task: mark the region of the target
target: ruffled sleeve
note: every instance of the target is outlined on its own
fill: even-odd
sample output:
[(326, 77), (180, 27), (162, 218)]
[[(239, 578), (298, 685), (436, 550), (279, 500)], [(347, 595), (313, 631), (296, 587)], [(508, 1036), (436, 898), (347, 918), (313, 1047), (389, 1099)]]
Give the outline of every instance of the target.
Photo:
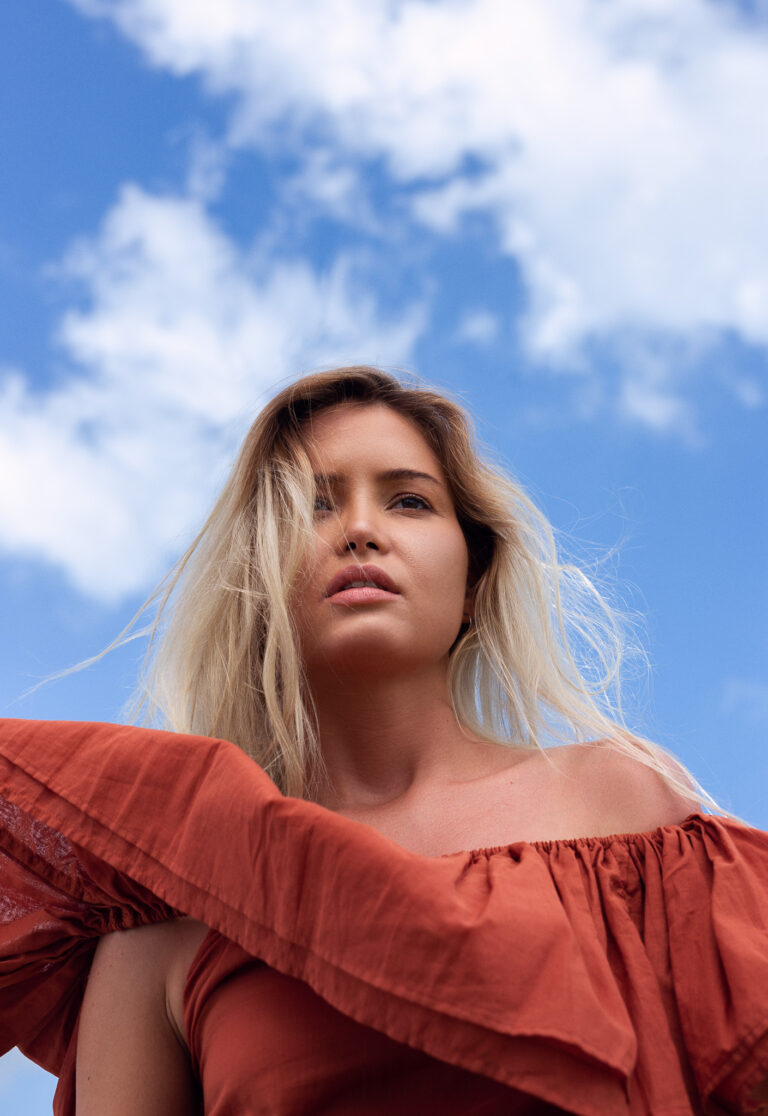
[(0, 1036), (5, 1046), (15, 1044), (71, 1083), (72, 1037), (94, 940), (100, 934), (185, 913), (195, 917), (282, 973), (306, 982), (334, 1008), (400, 1042), (584, 1116), (684, 1116), (689, 1113), (750, 1112), (748, 1097), (768, 1070), (768, 836), (732, 822), (698, 815), (648, 834), (531, 844), (430, 859), (411, 854), (370, 829), (306, 802), (284, 797), (253, 762), (227, 742), (110, 725), (6, 722), (0, 734), (0, 845), (5, 850), (3, 914), (0, 918)]
[(27, 1056), (61, 1079), (55, 1111), (74, 1111), (74, 1062), (77, 1022), (86, 981), (97, 942), (104, 934), (174, 917), (174, 910), (150, 891), (139, 885), (6, 798), (0, 796), (0, 1055), (17, 1044)]
[[(595, 933), (628, 1014), (637, 1043), (633, 1069), (626, 1081), (631, 1113), (768, 1113), (768, 1105), (751, 1099), (755, 1089), (768, 1079), (768, 834), (722, 818), (694, 814), (682, 824), (663, 827), (651, 833), (547, 843), (537, 846), (566, 906), (587, 901)], [(585, 932), (584, 920), (577, 916), (571, 920), (576, 934)], [(575, 881), (582, 876), (584, 891)]]
[[(660, 912), (649, 940), (652, 947), (662, 948), (668, 940), (672, 980), (683, 1034), (703, 1097), (712, 1099), (712, 1112), (718, 1112), (717, 1101), (726, 1112), (768, 1113), (768, 834), (711, 817), (697, 819), (692, 827), (669, 830), (663, 876), (663, 899), (666, 935)], [(756, 1088), (763, 1086), (762, 1103), (751, 1099)]]

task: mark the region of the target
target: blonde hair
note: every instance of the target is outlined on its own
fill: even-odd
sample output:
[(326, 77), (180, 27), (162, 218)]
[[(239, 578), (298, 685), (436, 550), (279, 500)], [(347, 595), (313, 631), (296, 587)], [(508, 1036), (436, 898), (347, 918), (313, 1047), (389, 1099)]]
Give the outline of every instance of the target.
[(414, 422), (444, 469), (468, 548), (474, 595), (474, 622), (462, 627), (449, 657), (449, 685), (457, 721), (471, 733), (508, 746), (541, 748), (543, 738), (600, 738), (659, 772), (675, 790), (720, 809), (678, 761), (659, 746), (629, 732), (622, 723), (619, 694), (623, 641), (620, 620), (591, 581), (574, 565), (560, 562), (552, 526), (507, 473), (479, 458), (471, 422), (464, 408), (441, 393), (364, 365), (306, 375), (280, 392), (257, 417), (245, 439), (227, 483), (202, 530), (152, 599), (158, 601), (144, 678), (133, 709), (144, 721), (179, 731), (230, 739), (261, 765), (287, 795), (316, 797), (323, 777), (322, 759), (291, 616), (290, 597), (312, 533), (315, 485), (305, 443), (306, 423), (321, 411), (344, 404), (384, 404)]

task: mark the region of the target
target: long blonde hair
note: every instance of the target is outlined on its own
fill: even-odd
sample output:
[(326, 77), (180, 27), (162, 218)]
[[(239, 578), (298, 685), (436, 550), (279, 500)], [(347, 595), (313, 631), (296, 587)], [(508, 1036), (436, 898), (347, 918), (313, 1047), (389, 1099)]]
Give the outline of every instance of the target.
[(460, 631), (449, 658), (449, 685), (457, 721), (471, 733), (508, 746), (540, 748), (544, 739), (602, 739), (659, 772), (678, 791), (720, 809), (679, 762), (662, 748), (629, 732), (622, 723), (619, 693), (623, 640), (620, 620), (589, 578), (574, 565), (560, 561), (552, 526), (506, 472), (481, 459), (475, 447), (472, 423), (463, 407), (441, 393), (364, 365), (306, 375), (283, 390), (260, 412), (247, 435), (227, 483), (202, 530), (161, 587), (144, 676), (134, 708), (144, 721), (174, 730), (230, 739), (258, 762), (287, 795), (315, 798), (324, 772), (289, 603), (312, 531), (315, 484), (305, 445), (306, 424), (312, 415), (345, 403), (384, 404), (415, 423), (444, 470), (467, 543), (474, 594), (474, 622)]

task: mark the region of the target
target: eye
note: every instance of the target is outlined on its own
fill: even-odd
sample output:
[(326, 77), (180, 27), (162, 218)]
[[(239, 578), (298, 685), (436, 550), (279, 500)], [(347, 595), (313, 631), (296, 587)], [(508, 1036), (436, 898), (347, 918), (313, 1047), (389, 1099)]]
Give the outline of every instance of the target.
[(397, 496), (393, 502), (393, 506), (402, 506), (407, 510), (431, 510), (429, 503), (422, 497), (415, 494), (406, 493)]
[(332, 501), (329, 495), (318, 493), (315, 498), (313, 510), (315, 514), (320, 514), (330, 512), (332, 509)]

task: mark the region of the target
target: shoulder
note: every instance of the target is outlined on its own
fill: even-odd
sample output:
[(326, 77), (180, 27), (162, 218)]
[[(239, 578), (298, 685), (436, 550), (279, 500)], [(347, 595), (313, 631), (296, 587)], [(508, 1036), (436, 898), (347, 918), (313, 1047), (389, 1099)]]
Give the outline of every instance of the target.
[[(693, 792), (686, 795), (671, 786), (660, 772), (621, 750), (608, 741), (596, 741), (556, 750), (563, 753), (562, 772), (593, 822), (595, 835), (607, 836), (616, 833), (649, 832), (662, 826), (678, 824), (701, 807)], [(658, 754), (663, 761), (664, 752)]]
[(189, 918), (181, 918), (105, 935), (98, 944), (88, 984), (97, 983), (122, 998), (129, 992), (134, 1003), (146, 1015), (165, 1015), (168, 1024), (182, 1045), (186, 1045), (183, 1022), (182, 997), (187, 973), (195, 953), (208, 929), (203, 924)]
[(188, 954), (193, 941), (206, 929), (199, 924), (184, 919), (112, 933), (102, 938), (97, 947), (82, 1004), (77, 1041), (76, 1104), (78, 1115), (93, 1116), (108, 1111), (115, 1116), (130, 1116), (139, 1111), (148, 1116), (183, 1116), (198, 1110), (198, 1093), (183, 1034), (183, 1019), (170, 1009), (169, 993), (181, 958)]

